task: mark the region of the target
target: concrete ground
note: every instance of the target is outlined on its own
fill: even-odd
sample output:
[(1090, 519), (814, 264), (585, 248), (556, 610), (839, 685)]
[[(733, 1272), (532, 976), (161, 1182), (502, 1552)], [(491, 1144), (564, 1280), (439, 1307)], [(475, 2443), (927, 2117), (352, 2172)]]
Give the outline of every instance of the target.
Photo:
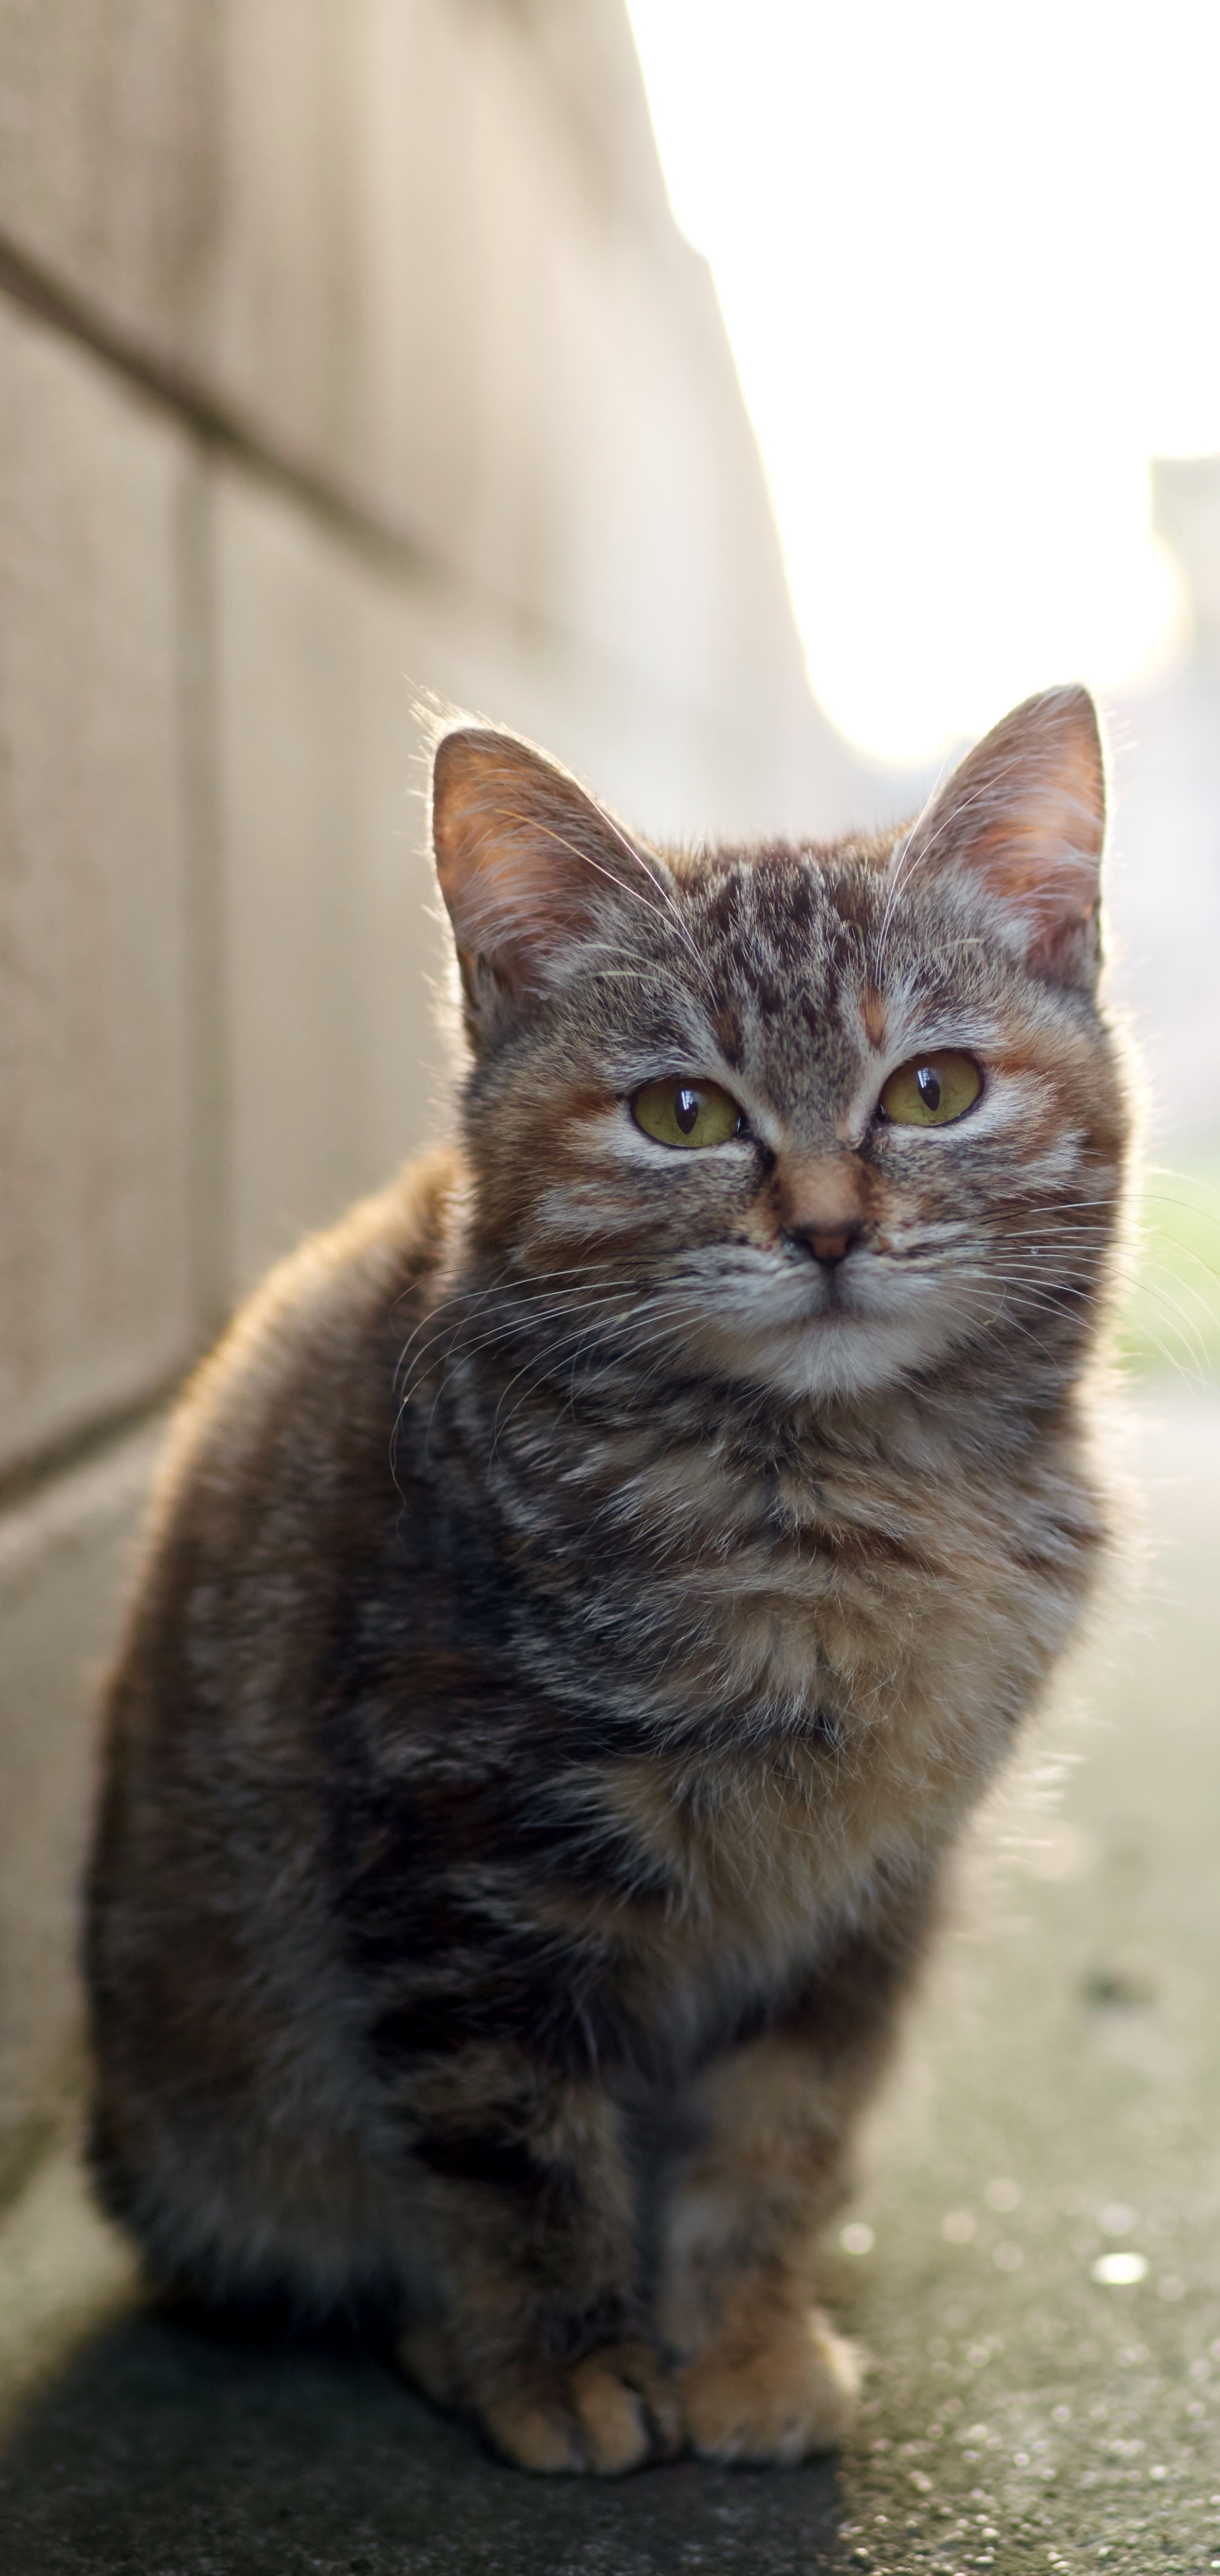
[(374, 2354), (230, 2341), (142, 2307), (118, 2246), (92, 2214), (70, 2159), (43, 2167), (0, 2235), (0, 2564), (16, 2576), (277, 2576), (475, 2576), (742, 2576), (1093, 2569), (1133, 2576), (1220, 2568), (1220, 2038), (1214, 1999), (1220, 1958), (1220, 1551), (1220, 1393), (1167, 1386), (1139, 1400), (1131, 1444), (1153, 1556), (1142, 1576), (1130, 1569), (964, 1867), (958, 1911), (871, 2136), (861, 2195), (827, 2261), (827, 2294), (873, 2356), (862, 2422), (843, 2458), (794, 2472), (722, 2473), (683, 2463), (609, 2485), (535, 2482), (486, 2458), (468, 2435), (409, 2396)]

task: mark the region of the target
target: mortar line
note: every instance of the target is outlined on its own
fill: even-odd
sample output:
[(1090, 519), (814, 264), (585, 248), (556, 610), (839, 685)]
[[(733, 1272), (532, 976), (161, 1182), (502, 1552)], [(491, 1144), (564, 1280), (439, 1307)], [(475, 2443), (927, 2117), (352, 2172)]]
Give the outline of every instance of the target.
[(0, 1471), (0, 1519), (25, 1507), (65, 1477), (91, 1464), (107, 1451), (156, 1421), (176, 1397), (203, 1354), (202, 1349), (184, 1366), (174, 1370), (141, 1396), (102, 1412), (51, 1441), (36, 1453), (13, 1462)]
[(54, 328), (96, 358), (195, 437), (206, 450), (238, 466), (263, 485), (296, 504), (385, 577), (442, 588), (513, 622), (515, 629), (571, 649), (575, 639), (565, 628), (474, 580), (433, 553), (313, 463), (276, 449), (238, 404), (213, 391), (191, 366), (158, 350), (138, 334), (106, 316), (86, 296), (40, 264), (0, 227), (0, 296)]

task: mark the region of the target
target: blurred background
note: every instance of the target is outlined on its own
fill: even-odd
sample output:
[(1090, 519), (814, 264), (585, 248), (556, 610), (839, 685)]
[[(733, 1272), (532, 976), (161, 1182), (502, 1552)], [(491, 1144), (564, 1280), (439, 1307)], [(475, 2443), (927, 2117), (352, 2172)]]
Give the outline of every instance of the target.
[(1079, 675), (1099, 688), (1111, 717), (1117, 794), (1111, 896), (1115, 985), (1149, 1068), (1151, 1143), (1142, 1274), (1127, 1333), (1135, 1364), (1202, 1389), (1218, 1358), (1216, 1177), (1220, 1169), (1220, 160), (1213, 140), (1220, 20), (1202, 5), (968, 7), (727, 0), (0, 0), (0, 2197), (36, 2160), (76, 2082), (73, 1895), (89, 1787), (92, 1697), (166, 1399), (266, 1262), (436, 1132), (446, 1077), (431, 1004), (442, 956), (422, 841), (421, 709), (461, 707), (526, 730), (655, 835), (823, 833), (909, 811), (962, 745), (1032, 688)]

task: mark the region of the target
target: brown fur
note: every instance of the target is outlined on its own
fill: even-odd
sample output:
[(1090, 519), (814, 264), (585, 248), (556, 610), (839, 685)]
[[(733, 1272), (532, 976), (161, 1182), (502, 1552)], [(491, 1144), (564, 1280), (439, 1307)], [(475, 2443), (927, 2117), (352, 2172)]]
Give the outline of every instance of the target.
[[(526, 2467), (615, 2472), (686, 2446), (715, 2458), (793, 2460), (836, 2439), (849, 2415), (856, 2368), (814, 2305), (814, 2240), (847, 2189), (850, 2142), (931, 1924), (943, 1859), (1076, 1622), (1104, 1536), (1083, 1400), (1108, 1290), (1127, 1125), (1113, 1041), (1095, 996), (1103, 773), (1090, 701), (1069, 690), (1030, 703), (987, 739), (906, 837), (829, 848), (651, 853), (529, 747), (492, 733), (450, 735), (437, 752), (435, 851), (456, 934), (470, 1056), (461, 1151), (421, 1165), (273, 1275), (194, 1382), (172, 1438), (110, 1709), (108, 1763), (90, 1890), (98, 2180), (158, 2274), (212, 2296), (390, 2302), (406, 2368)], [(977, 1106), (947, 1129), (888, 1129), (876, 1105), (890, 1070), (936, 1047), (968, 1050), (984, 1069)], [(686, 1074), (729, 1090), (745, 1124), (714, 1150), (672, 1152), (632, 1120), (641, 1086)]]

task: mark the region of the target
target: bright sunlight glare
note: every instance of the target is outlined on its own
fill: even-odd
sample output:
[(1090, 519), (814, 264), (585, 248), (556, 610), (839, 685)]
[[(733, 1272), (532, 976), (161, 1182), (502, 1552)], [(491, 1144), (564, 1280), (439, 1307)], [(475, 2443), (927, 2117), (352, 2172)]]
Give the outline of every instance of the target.
[(1108, 692), (1151, 681), (1185, 649), (1188, 611), (1176, 562), (1150, 528), (1148, 458), (1220, 450), (1220, 153), (1216, 139), (1220, 6), (1204, 0), (1030, 0), (1017, 12), (960, 0), (749, 0), (627, 0), (676, 220), (710, 262), (772, 491), (813, 690), (834, 723), (870, 756), (899, 764), (929, 761), (1040, 685), (1077, 676)]

